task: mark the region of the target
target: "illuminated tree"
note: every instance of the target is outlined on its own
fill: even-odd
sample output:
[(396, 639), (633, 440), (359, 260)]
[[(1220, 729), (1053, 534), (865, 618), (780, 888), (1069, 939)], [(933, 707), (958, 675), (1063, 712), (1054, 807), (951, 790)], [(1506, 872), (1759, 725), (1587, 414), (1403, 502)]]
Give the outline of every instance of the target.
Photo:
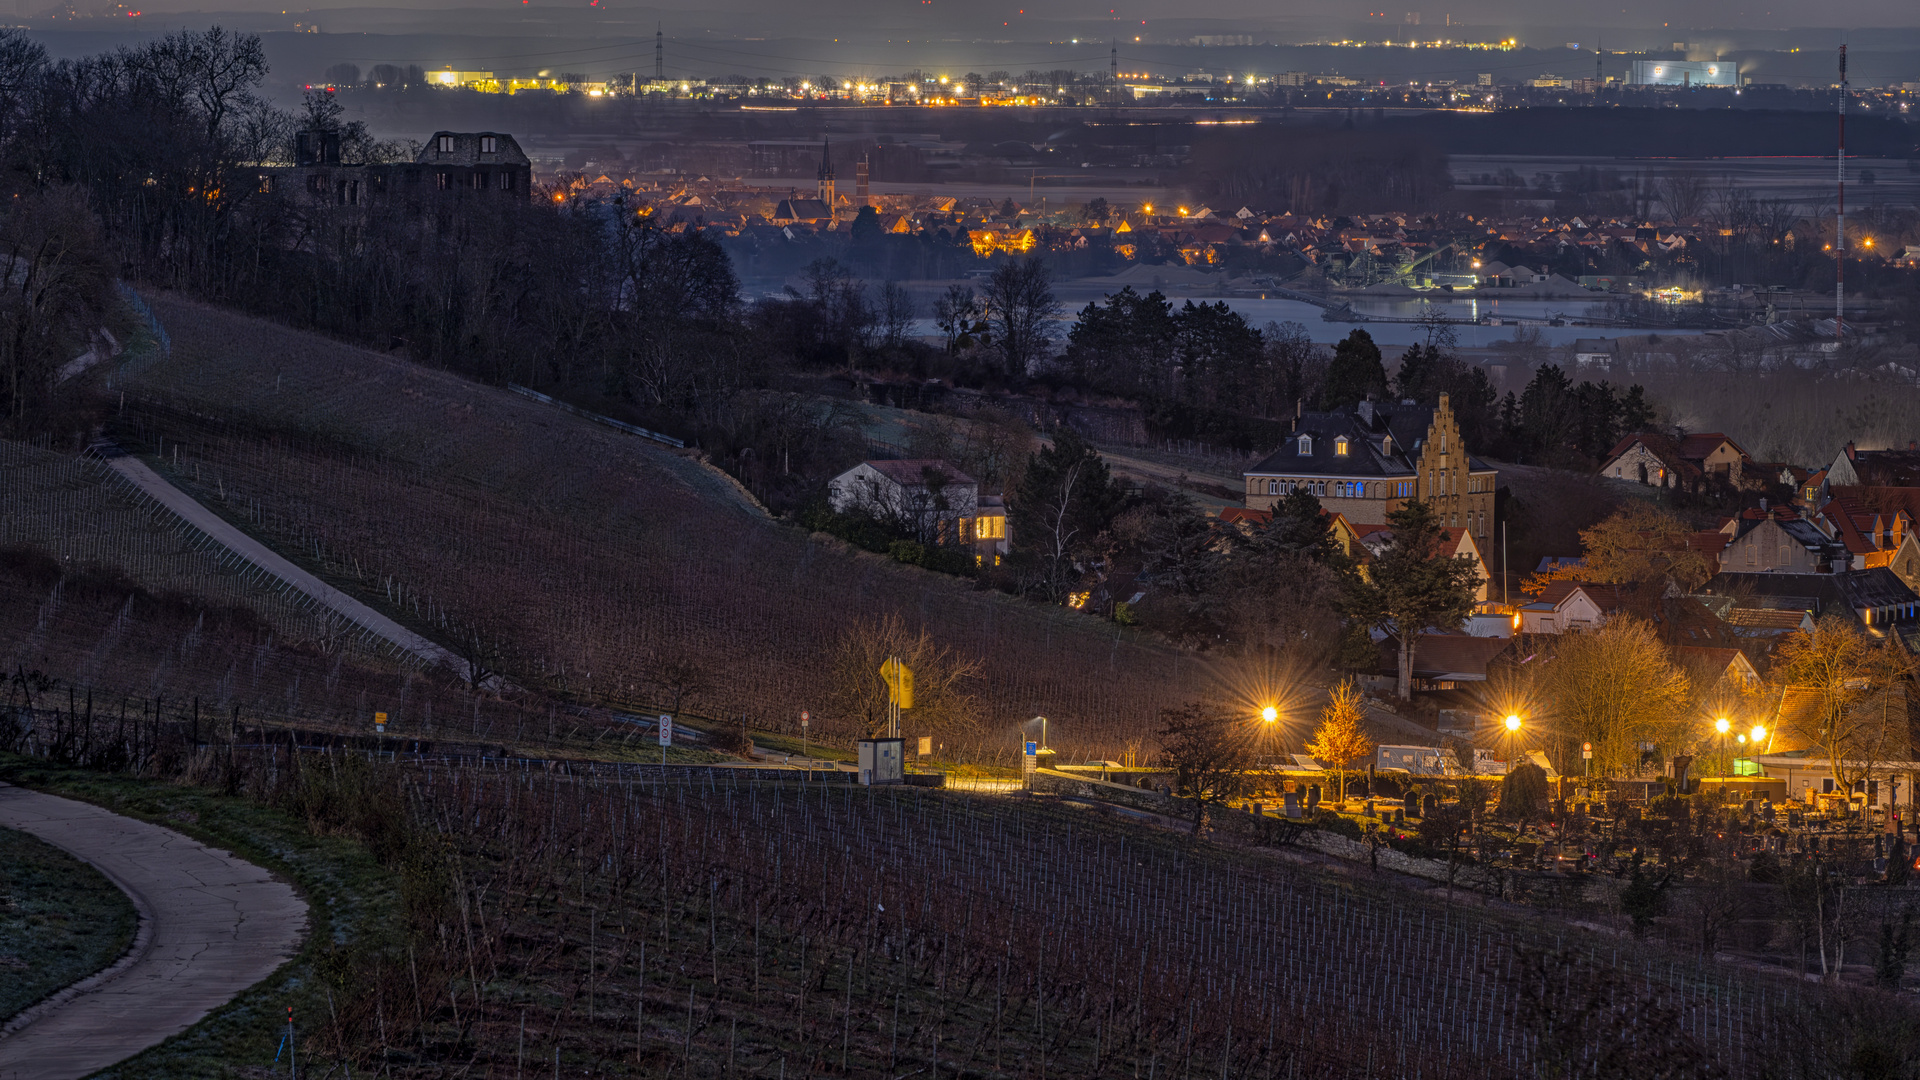
[(1557, 655), (1547, 662), (1544, 686), (1555, 705), (1559, 729), (1567, 740), (1593, 743), (1593, 770), (1598, 775), (1619, 775), (1637, 770), (1640, 743), (1668, 741), (1682, 733), (1691, 715), (1688, 677), (1670, 659), (1652, 624), (1624, 614), (1611, 619), (1597, 631), (1561, 636)]
[(1837, 791), (1850, 792), (1856, 783), (1871, 778), (1883, 763), (1906, 749), (1908, 734), (1904, 693), (1906, 664), (1887, 647), (1877, 646), (1845, 616), (1829, 613), (1811, 631), (1793, 635), (1781, 646), (1775, 667), (1784, 695), (1811, 700), (1811, 708), (1781, 708), (1788, 735), (1815, 746), (1827, 760)]
[(1344, 803), (1346, 774), (1353, 765), (1370, 757), (1376, 746), (1365, 731), (1361, 694), (1351, 681), (1342, 681), (1332, 689), (1319, 726), (1307, 746), (1308, 753), (1323, 762), (1335, 774), (1338, 800)]
[(1711, 577), (1711, 567), (1705, 556), (1689, 544), (1694, 531), (1674, 515), (1637, 501), (1580, 533), (1585, 565), (1562, 568), (1530, 579), (1524, 589), (1536, 595), (1549, 581), (1559, 577), (1604, 584), (1656, 583), (1668, 578), (1687, 591), (1698, 587)]

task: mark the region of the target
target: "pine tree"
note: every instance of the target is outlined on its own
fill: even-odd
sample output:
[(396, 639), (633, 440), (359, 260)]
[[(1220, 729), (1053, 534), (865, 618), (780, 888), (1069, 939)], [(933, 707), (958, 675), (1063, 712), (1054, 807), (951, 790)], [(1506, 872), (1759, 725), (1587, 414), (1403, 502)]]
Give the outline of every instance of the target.
[(1349, 617), (1394, 635), (1399, 643), (1398, 697), (1411, 699), (1413, 649), (1418, 636), (1427, 629), (1455, 630), (1472, 610), (1479, 576), (1471, 556), (1445, 554), (1446, 533), (1430, 503), (1415, 501), (1387, 515), (1394, 537), (1364, 575), (1350, 580), (1347, 605)]
[(1337, 345), (1326, 375), (1320, 406), (1327, 410), (1343, 410), (1370, 398), (1384, 397), (1388, 389), (1388, 381), (1379, 348), (1365, 330), (1355, 329)]

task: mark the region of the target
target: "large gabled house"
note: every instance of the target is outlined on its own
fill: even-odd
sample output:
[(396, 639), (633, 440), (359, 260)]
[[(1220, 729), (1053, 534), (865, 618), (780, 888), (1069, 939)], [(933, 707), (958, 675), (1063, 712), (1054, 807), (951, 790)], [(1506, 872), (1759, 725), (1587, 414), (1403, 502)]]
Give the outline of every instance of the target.
[(260, 192), (295, 201), (306, 208), (367, 206), (385, 202), (445, 201), (466, 197), (528, 201), (532, 188), (532, 164), (513, 136), (505, 133), (437, 131), (423, 144), (411, 162), (358, 164), (343, 162), (341, 133), (331, 130), (310, 130), (295, 133), (295, 163), (262, 169), (258, 181)]
[(981, 495), (977, 481), (945, 461), (932, 459), (866, 461), (831, 479), (828, 485), (828, 503), (836, 513), (863, 513), (891, 524), (923, 543), (971, 546), (983, 562), (1009, 552), (1006, 510), (1001, 497)]
[(1468, 530), (1483, 548), (1492, 535), (1497, 471), (1472, 456), (1462, 437), (1447, 394), (1442, 394), (1436, 407), (1363, 402), (1348, 410), (1313, 412), (1297, 409), (1290, 434), (1278, 450), (1244, 473), (1246, 507), (1265, 511), (1297, 487), (1311, 491), (1328, 510), (1341, 514), (1359, 531), (1385, 523), (1387, 514), (1415, 498), (1432, 503), (1442, 526)]
[(1719, 479), (1737, 489), (1746, 481), (1743, 469), (1752, 459), (1729, 437), (1719, 432), (1671, 435), (1643, 432), (1626, 436), (1609, 452), (1598, 472), (1603, 477), (1657, 487), (1698, 491), (1709, 479)]

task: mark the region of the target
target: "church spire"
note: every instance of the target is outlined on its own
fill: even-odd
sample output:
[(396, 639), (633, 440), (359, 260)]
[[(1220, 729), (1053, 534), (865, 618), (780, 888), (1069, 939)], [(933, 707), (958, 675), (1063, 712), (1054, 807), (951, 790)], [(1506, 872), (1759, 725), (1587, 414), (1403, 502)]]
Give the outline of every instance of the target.
[(819, 198), (827, 207), (830, 212), (834, 209), (835, 195), (835, 175), (831, 158), (829, 142), (823, 138), (821, 161), (818, 172), (818, 188)]

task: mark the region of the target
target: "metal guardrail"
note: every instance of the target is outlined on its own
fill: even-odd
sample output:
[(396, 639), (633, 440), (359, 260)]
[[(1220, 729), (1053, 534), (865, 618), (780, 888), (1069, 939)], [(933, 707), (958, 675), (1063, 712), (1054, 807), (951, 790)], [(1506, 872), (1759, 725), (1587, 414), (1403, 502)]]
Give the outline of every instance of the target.
[(685, 442), (680, 439), (633, 425), (584, 409), (515, 383), (509, 383), (507, 387), (510, 391), (539, 402), (557, 407), (572, 414), (602, 425), (634, 435), (678, 448), (685, 448)]

